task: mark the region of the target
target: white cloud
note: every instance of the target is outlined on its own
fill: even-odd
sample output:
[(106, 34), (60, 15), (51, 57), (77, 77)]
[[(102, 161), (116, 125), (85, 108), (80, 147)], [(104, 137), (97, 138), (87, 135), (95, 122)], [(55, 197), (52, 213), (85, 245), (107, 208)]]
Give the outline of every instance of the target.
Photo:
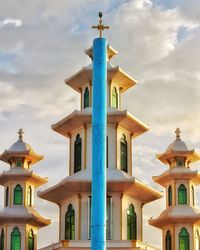
[(19, 27), (23, 25), (22, 21), (18, 19), (6, 18), (2, 20), (0, 20), (0, 28), (4, 26), (11, 25), (15, 27)]

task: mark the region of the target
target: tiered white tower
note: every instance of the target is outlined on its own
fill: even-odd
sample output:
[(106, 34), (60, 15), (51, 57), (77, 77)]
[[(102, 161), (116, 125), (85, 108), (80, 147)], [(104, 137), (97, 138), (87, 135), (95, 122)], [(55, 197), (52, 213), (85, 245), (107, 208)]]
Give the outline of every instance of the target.
[(10, 168), (8, 171), (4, 171), (0, 176), (0, 183), (4, 188), (5, 197), (4, 202), (4, 209), (0, 213), (0, 250), (37, 250), (37, 230), (42, 227), (49, 225), (50, 221), (43, 218), (34, 210), (34, 196), (35, 188), (47, 182), (47, 179), (44, 179), (34, 173), (30, 169), (33, 164), (43, 159), (43, 156), (35, 154), (31, 146), (23, 141), (23, 130), (19, 129), (19, 138), (9, 149), (4, 151), (0, 156), (0, 160), (1, 160), (9, 164)]
[(156, 156), (160, 161), (169, 166), (169, 169), (162, 174), (153, 178), (154, 181), (166, 188), (166, 209), (162, 212), (158, 218), (148, 220), (150, 224), (161, 229), (163, 234), (163, 250), (200, 250), (200, 213), (196, 206), (196, 185), (200, 184), (200, 174), (196, 171), (190, 170), (190, 163), (200, 160), (200, 155), (193, 150), (188, 150), (187, 145), (180, 139), (180, 130), (176, 128), (176, 138), (174, 142), (168, 146), (167, 150), (163, 153)]
[[(144, 184), (133, 176), (132, 163), (132, 139), (142, 134), (148, 130), (148, 127), (138, 120), (125, 110), (122, 111), (121, 95), (127, 90), (135, 85), (136, 81), (127, 74), (118, 66), (114, 67), (109, 60), (118, 53), (109, 44), (107, 47), (107, 89), (108, 97), (107, 102), (108, 108), (107, 123), (107, 163), (105, 167), (107, 171), (107, 248), (112, 249), (145, 249), (146, 245), (142, 243), (142, 222), (143, 218), (142, 211), (143, 205), (161, 197), (161, 194)], [(92, 62), (64, 82), (76, 91), (81, 94), (81, 111), (76, 110), (60, 121), (51, 127), (57, 132), (70, 140), (68, 176), (56, 185), (44, 191), (39, 193), (40, 197), (57, 204), (60, 208), (59, 217), (59, 242), (53, 245), (54, 249), (80, 249), (80, 247), (86, 247), (83, 249), (90, 249), (90, 227), (91, 205), (91, 179), (92, 117), (92, 99)], [(93, 56), (93, 49), (91, 48), (85, 51), (92, 60)], [(53, 249), (51, 245), (43, 249)]]

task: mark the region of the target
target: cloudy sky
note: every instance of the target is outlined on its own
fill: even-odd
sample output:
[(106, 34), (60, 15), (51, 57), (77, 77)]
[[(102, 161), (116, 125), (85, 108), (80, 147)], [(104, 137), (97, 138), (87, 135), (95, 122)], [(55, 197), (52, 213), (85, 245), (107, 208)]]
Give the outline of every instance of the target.
[[(108, 41), (119, 53), (111, 62), (116, 65), (120, 65), (124, 70), (139, 82), (135, 87), (124, 94), (123, 103), (123, 109), (127, 109), (136, 117), (150, 126), (150, 131), (133, 141), (133, 171), (136, 176), (158, 190), (163, 190), (151, 181), (152, 175), (157, 175), (167, 169), (156, 159), (155, 154), (164, 151), (169, 143), (174, 140), (174, 130), (179, 126), (182, 131), (182, 137), (189, 147), (200, 151), (200, 108), (200, 2), (196, 0), (113, 0), (98, 1), (90, 0), (12, 0), (8, 1), (0, 0), (0, 142), (0, 153), (18, 139), (16, 133), (21, 126), (25, 131), (25, 140), (30, 143), (39, 154), (44, 154), (45, 159), (32, 168), (39, 174), (49, 178), (49, 183), (41, 187), (40, 191), (56, 183), (66, 175), (68, 164), (68, 141), (51, 130), (50, 126), (64, 117), (75, 109), (79, 109), (79, 95), (64, 84), (64, 79), (70, 76), (91, 62), (84, 53), (84, 49), (90, 47), (93, 39), (97, 36), (97, 32), (91, 29), (91, 25), (97, 24), (97, 13), (101, 10), (104, 14), (104, 23), (110, 25), (111, 29), (104, 32)], [(39, 247), (58, 241), (58, 208), (52, 204), (41, 200), (35, 205), (41, 214), (52, 219), (52, 225), (39, 231)], [(149, 217), (158, 215), (164, 207), (164, 199), (146, 206), (144, 218), (145, 222), (144, 241), (157, 246), (162, 244), (158, 239), (161, 235), (160, 231), (146, 226)], [(1, 163), (1, 170), (6, 169), (6, 164)]]

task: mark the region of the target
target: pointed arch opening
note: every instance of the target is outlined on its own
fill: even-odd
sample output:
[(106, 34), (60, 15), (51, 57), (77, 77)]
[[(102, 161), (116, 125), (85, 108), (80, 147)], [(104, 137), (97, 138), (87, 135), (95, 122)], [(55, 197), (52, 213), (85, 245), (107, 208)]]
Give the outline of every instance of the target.
[(21, 250), (21, 234), (18, 228), (19, 227), (15, 227), (13, 230), (13, 232), (11, 234), (11, 250)]
[(168, 206), (171, 206), (172, 204), (172, 189), (171, 184), (168, 188)]
[(65, 239), (70, 240), (75, 240), (75, 212), (71, 203), (68, 207), (68, 209), (65, 216)]
[(182, 228), (179, 234), (179, 250), (189, 250), (189, 233), (188, 233), (186, 228)]
[(119, 100), (118, 95), (117, 89), (115, 86), (112, 90), (112, 107), (117, 108), (118, 108), (118, 100), (119, 102), (118, 98)]
[(0, 243), (0, 250), (4, 250), (4, 229), (1, 230)]
[(133, 204), (129, 205), (129, 207), (127, 211), (127, 240), (136, 240), (137, 238), (137, 216), (133, 205), (131, 205)]
[(184, 184), (181, 184), (178, 189), (178, 204), (187, 204), (187, 189)]
[(29, 186), (27, 192), (27, 206), (30, 206), (28, 207), (32, 206), (32, 190), (31, 186)]
[(125, 171), (123, 172), (128, 172), (128, 147), (125, 134), (123, 134), (121, 139), (120, 142), (120, 160), (121, 170)]
[(171, 234), (169, 229), (166, 234), (165, 240), (166, 250), (172, 250), (172, 239)]
[(89, 107), (90, 103), (89, 105), (89, 97), (90, 99), (89, 94), (89, 90), (87, 86), (84, 93), (84, 108), (85, 108)]
[(5, 205), (8, 206), (9, 204), (9, 187), (7, 187), (6, 190), (6, 194)]
[(81, 166), (82, 150), (82, 141), (79, 134), (77, 134), (76, 139), (74, 145), (74, 173), (75, 173), (81, 170)]
[(195, 204), (195, 198), (194, 187), (192, 185), (191, 190), (191, 194), (192, 202), (192, 206), (196, 205)]
[(29, 232), (28, 237), (28, 250), (34, 250), (34, 234), (32, 228)]
[(21, 186), (22, 185), (17, 184), (14, 190), (14, 205), (22, 205), (23, 199), (23, 190)]

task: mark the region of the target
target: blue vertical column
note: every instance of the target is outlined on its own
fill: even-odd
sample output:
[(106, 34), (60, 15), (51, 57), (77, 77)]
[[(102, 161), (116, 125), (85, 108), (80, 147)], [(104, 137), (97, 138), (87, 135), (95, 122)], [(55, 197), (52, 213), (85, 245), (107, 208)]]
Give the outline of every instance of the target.
[(92, 101), (93, 99), (92, 108), (92, 197), (91, 238), (91, 250), (106, 250), (106, 143), (107, 121), (107, 62), (106, 58), (107, 54), (107, 44), (106, 39), (102, 38), (98, 38), (93, 41), (93, 90)]

